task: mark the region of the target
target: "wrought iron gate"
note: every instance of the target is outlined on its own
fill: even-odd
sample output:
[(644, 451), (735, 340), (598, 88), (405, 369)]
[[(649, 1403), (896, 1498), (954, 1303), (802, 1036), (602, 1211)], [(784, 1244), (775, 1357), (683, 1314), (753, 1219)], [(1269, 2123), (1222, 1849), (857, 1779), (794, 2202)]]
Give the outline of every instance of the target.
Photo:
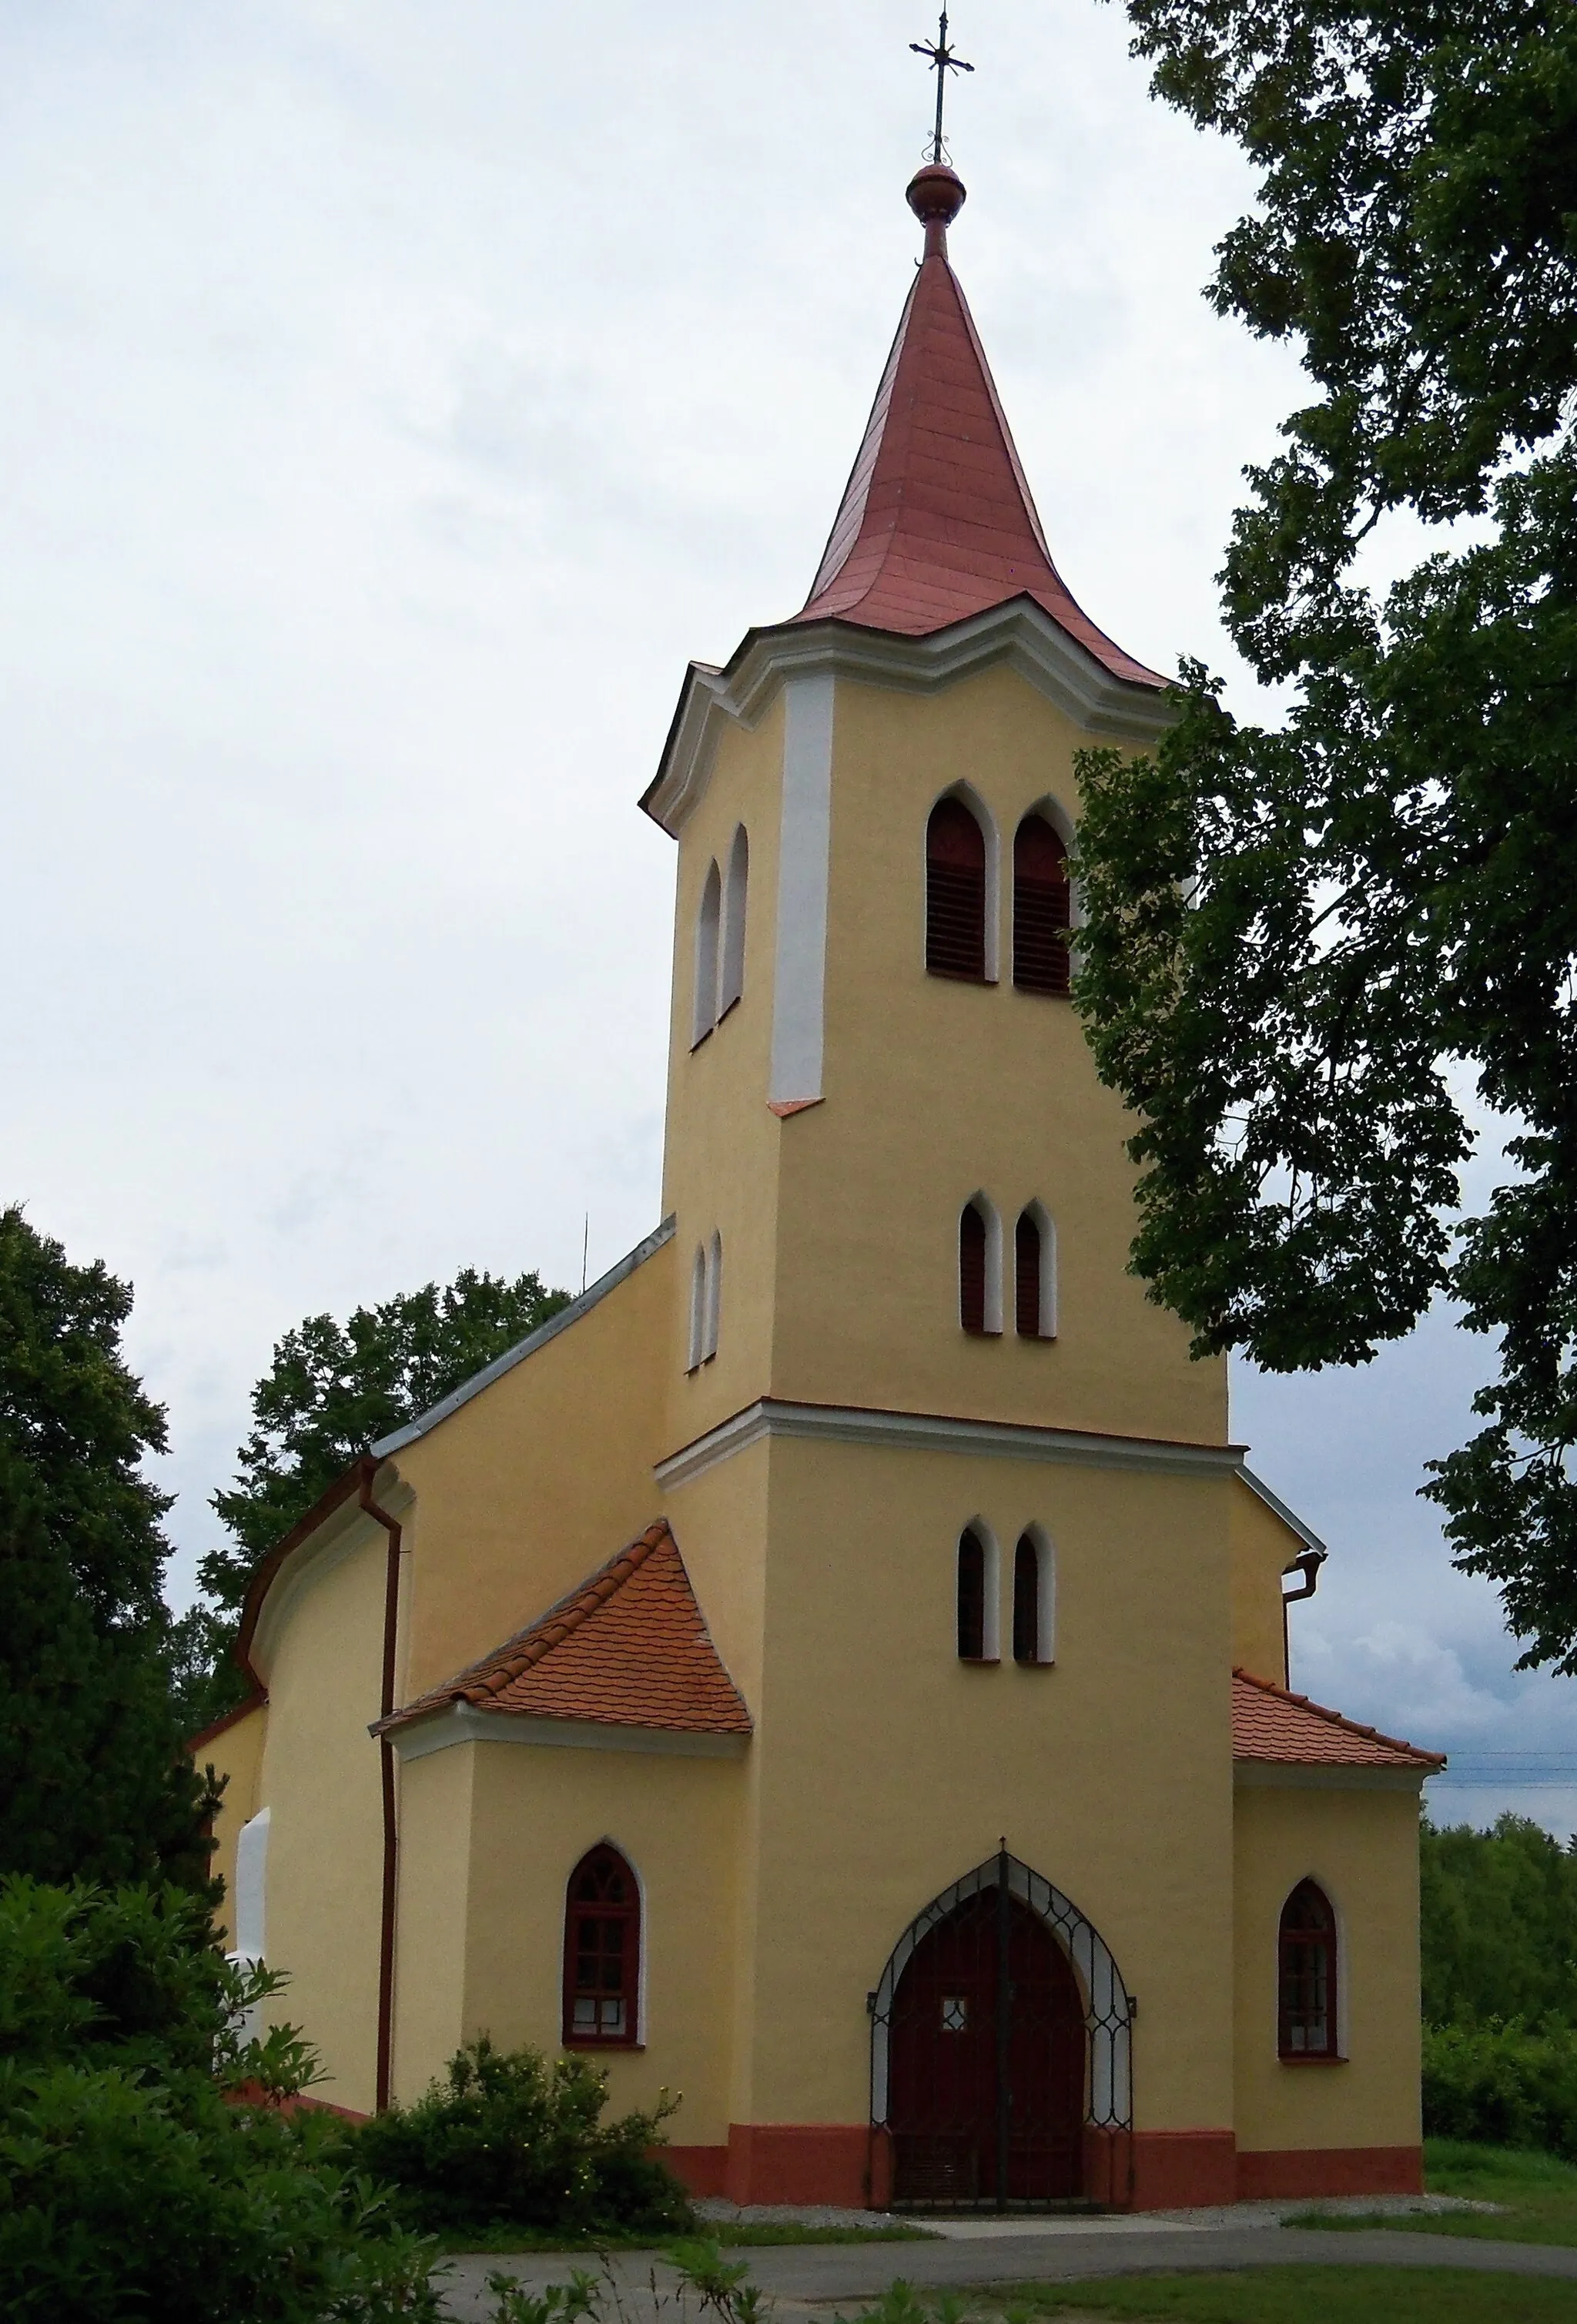
[(904, 1934), (869, 2003), (872, 2013), (872, 2137), (882, 2142), (889, 2200), (904, 2208), (1033, 2208), (1090, 2194), (1106, 2201), (1123, 2200), (1129, 2171), (1131, 2006), (1106, 1946), (1072, 1904), (1004, 1849), (935, 1900)]

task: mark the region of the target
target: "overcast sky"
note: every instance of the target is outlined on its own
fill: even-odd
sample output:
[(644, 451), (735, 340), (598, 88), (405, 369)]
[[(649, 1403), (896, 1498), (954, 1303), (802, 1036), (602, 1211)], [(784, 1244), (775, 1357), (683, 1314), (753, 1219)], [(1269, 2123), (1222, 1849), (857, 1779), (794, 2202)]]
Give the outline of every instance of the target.
[[(0, 14), (0, 659), (5, 801), (0, 905), (5, 1009), (1, 1199), (136, 1284), (131, 1354), (171, 1413), (180, 1600), (274, 1340), (303, 1314), (372, 1301), (472, 1263), (578, 1286), (585, 1212), (595, 1276), (658, 1215), (672, 846), (638, 811), (689, 657), (714, 659), (804, 601), (908, 284), (918, 237), (901, 198), (929, 117), (924, 0), (682, 0), (662, 10), (582, 0), (9, 0)], [(952, 151), (971, 194), (951, 241), (1060, 566), (1093, 617), (1156, 667), (1194, 651), (1232, 673), (1213, 590), (1242, 464), (1268, 453), (1299, 374), (1203, 302), (1212, 247), (1251, 192), (1240, 160), (1150, 102), (1119, 9), (1079, 0), (959, 0), (953, 35), (978, 69), (952, 97)], [(1517, 1676), (1492, 1594), (1453, 1575), (1417, 1486), (1424, 1460), (1459, 1443), (1488, 1352), (1440, 1321), (1362, 1375), (1237, 1384), (1233, 1422), (1260, 1471), (1333, 1545), (1317, 1600), (1295, 1612), (1295, 1683), (1365, 1719), (1462, 1754), (1577, 1750), (1571, 1683)], [(1481, 1817), (1508, 1800), (1567, 1831), (1577, 1790), (1520, 1790), (1504, 1775), (1493, 1791), (1440, 1794), (1436, 1812)]]

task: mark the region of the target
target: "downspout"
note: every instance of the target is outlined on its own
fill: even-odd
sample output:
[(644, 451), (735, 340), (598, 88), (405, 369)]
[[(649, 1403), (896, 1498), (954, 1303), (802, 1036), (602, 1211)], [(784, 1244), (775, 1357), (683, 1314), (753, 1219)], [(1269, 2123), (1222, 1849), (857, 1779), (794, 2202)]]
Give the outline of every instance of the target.
[[(379, 1734), (383, 1818), (383, 1848), (376, 2045), (375, 2107), (380, 2113), (387, 2108), (391, 2099), (394, 1946), (398, 1860), (394, 1748), (389, 1733)], [(359, 1496), (359, 1508), (384, 1529), (388, 1537), (380, 1719), (386, 1721), (394, 1709), (401, 1527), (371, 1496), (378, 1464), (369, 1454), (363, 1458)]]
[(1301, 1587), (1282, 1592), (1283, 1618), (1284, 1686), (1290, 1686), (1290, 1649), (1286, 1606), (1315, 1595), (1318, 1574), (1327, 1554), (1323, 1548), (1307, 1550), (1300, 1554), (1284, 1572), (1298, 1572), (1303, 1578)]

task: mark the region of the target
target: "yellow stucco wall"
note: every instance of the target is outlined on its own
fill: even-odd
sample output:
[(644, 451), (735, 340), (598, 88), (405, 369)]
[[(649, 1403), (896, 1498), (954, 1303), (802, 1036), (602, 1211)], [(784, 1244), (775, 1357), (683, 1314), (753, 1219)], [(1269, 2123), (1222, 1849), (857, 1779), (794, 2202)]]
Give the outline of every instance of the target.
[[(1237, 2129), (1240, 2151), (1414, 2146), (1420, 2140), (1417, 1789), (1325, 1788), (1286, 1783), (1270, 1786), (1240, 1784), (1235, 1796), (1234, 1953)], [(1277, 1938), (1282, 1905), (1294, 1886), (1312, 1877), (1327, 1894), (1338, 1918), (1338, 2022), (1345, 2063), (1287, 2066), (1277, 2059)]]
[(271, 1811), (266, 1891), (266, 1945), (269, 1965), (287, 1971), (291, 1984), (272, 2008), (274, 2019), (300, 2024), (318, 2045), (330, 2078), (317, 2093), (330, 2103), (364, 2111), (374, 2105), (382, 1854), (380, 1757), (367, 1726), (379, 1716), (386, 1559), (383, 1531), (359, 1514), (337, 1531), (327, 1550), (305, 1559), (290, 1578), (288, 1600), (261, 1638), (255, 1658), (271, 1696), (259, 1795)]
[[(734, 1890), (739, 1861), (738, 1821), (743, 1770), (739, 1760), (653, 1752), (483, 1742), (454, 1747), (410, 1767), (416, 1779), (435, 1761), (475, 1757), (471, 1862), (464, 1947), (466, 2034), (487, 2031), (507, 2047), (528, 2042), (553, 2054), (560, 2047), (562, 1938), (567, 1877), (586, 1850), (606, 1839), (621, 1849), (636, 1872), (641, 1893), (644, 1994), (641, 2050), (588, 2052), (609, 2073), (611, 2111), (653, 2106), (664, 2084), (684, 2102), (669, 2130), (677, 2144), (717, 2144), (726, 2140), (727, 2007), (734, 1941)], [(396, 2059), (398, 2085), (406, 2091), (426, 2058)]]
[(1305, 1544), (1249, 1486), (1236, 1479), (1228, 1504), (1232, 1580), (1232, 1663), (1278, 1685), (1286, 1684), (1286, 1637), (1282, 1577)]
[(407, 1700), (447, 1678), (524, 1626), (646, 1527), (659, 1511), (651, 1467), (662, 1449), (662, 1405), (670, 1383), (661, 1356), (676, 1306), (675, 1245), (669, 1241), (581, 1317), (395, 1457), (401, 1477), (417, 1497), (408, 1527), (412, 1583), (402, 1619), (401, 1697)]
[[(677, 1043), (670, 1084), (668, 1187), (682, 1222), (695, 1206), (747, 1200), (770, 1286), (725, 1270), (725, 1323), (749, 1316), (741, 1342), (753, 1358), (761, 1314), (772, 1316), (771, 1370), (716, 1371), (694, 1398), (696, 1434), (756, 1392), (1204, 1441), (1222, 1441), (1226, 1421), (1224, 1365), (1188, 1360), (1186, 1331), (1124, 1272), (1134, 1224), (1120, 1102), (1101, 1085), (1070, 1004), (1011, 989), (1010, 905), (1011, 835), (1023, 814), (1050, 796), (1074, 810), (1072, 752), (1086, 737), (1025, 679), (1000, 667), (923, 696), (840, 678), (835, 687), (825, 1001), (825, 1103), (779, 1125), (765, 1110), (768, 1027), (734, 1030), (730, 1021), (695, 1056)], [(983, 988), (928, 977), (924, 971), (924, 845), (927, 817), (938, 793), (965, 777), (996, 819), (1003, 857), (1001, 983)], [(1009, 1238), (1019, 1208), (1038, 1196), (1056, 1223), (1060, 1334), (1055, 1342), (964, 1339), (955, 1328), (958, 1210), (978, 1187), (997, 1204)], [(709, 788), (681, 836), (674, 1024), (688, 1025), (694, 974), (693, 924), (706, 868), (747, 797), (760, 794), (761, 758), (779, 745), (768, 722), (724, 736)], [(776, 896), (752, 872), (752, 967), (770, 964)], [(779, 1151), (775, 1204), (770, 1153)]]
[[(777, 1182), (781, 1126), (768, 1106), (778, 881), (783, 705), (779, 695), (753, 730), (736, 725), (723, 735), (706, 791), (686, 826), (678, 863), (663, 1208), (676, 1216), (672, 1312), (653, 1351), (668, 1395), (666, 1450), (687, 1443), (761, 1392), (769, 1375), (778, 1266)], [(750, 865), (742, 998), (707, 1038), (693, 1047), (696, 918), (710, 863), (726, 864), (736, 828), (742, 823), (748, 834)], [(721, 1330), (716, 1358), (696, 1372), (687, 1372), (690, 1281), (695, 1252), (716, 1230), (724, 1252)]]
[(466, 1958), (470, 1886), (476, 1839), (475, 1821), (475, 1749), (460, 1745), (399, 1764), (400, 1849), (396, 1925), (396, 1991), (392, 2057), (392, 2083), (396, 2097), (409, 2103), (437, 2078), (471, 2032), (492, 2028), (469, 2026), (466, 2012)]
[(210, 1870), (224, 1882), (225, 1898), (214, 1919), (226, 1947), (234, 1944), (234, 1892), (236, 1842), (240, 1830), (260, 1807), (260, 1781), (267, 1724), (267, 1707), (261, 1702), (194, 1753), (194, 1762), (199, 1773), (208, 1766), (227, 1779), (214, 1824), (215, 1849)]
[[(860, 2122), (868, 2106), (869, 2026), (862, 2004), (905, 1927), (933, 1896), (1007, 1841), (1014, 1852), (1062, 1889), (1098, 1928), (1146, 2008), (1140, 2122), (1152, 2128), (1231, 2122), (1231, 2001), (1225, 1980), (1200, 1981), (1194, 1963), (1230, 1953), (1230, 1775), (1224, 1478), (1185, 1479), (778, 1440), (770, 1445), (770, 1525), (755, 1759), (760, 1849), (744, 1871), (746, 1923), (752, 1927), (750, 2043), (734, 2062), (733, 2118), (756, 2122)], [(955, 1657), (956, 1537), (971, 1518), (983, 1518), (1003, 1546), (1003, 1588), (1019, 1531), (1038, 1519), (1056, 1545), (1058, 1659), (1051, 1667), (968, 1667)]]

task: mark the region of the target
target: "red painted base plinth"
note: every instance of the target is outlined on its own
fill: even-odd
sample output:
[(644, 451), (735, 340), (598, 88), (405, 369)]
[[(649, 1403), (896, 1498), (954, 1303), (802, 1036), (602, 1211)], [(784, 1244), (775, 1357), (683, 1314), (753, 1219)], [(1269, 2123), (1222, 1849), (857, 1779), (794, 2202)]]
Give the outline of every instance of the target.
[[(1239, 2152), (1231, 2130), (1086, 2133), (1084, 2188), (1090, 2198), (1112, 2210), (1151, 2210), (1231, 2204), (1233, 2200), (1418, 2192), (1422, 2188), (1422, 2155), (1419, 2147)], [(890, 2192), (890, 2161), (886, 2139), (864, 2125), (732, 2125), (727, 2145), (663, 2148), (659, 2156), (694, 2196), (722, 2196), (740, 2204), (797, 2204), (853, 2209), (886, 2207)]]

